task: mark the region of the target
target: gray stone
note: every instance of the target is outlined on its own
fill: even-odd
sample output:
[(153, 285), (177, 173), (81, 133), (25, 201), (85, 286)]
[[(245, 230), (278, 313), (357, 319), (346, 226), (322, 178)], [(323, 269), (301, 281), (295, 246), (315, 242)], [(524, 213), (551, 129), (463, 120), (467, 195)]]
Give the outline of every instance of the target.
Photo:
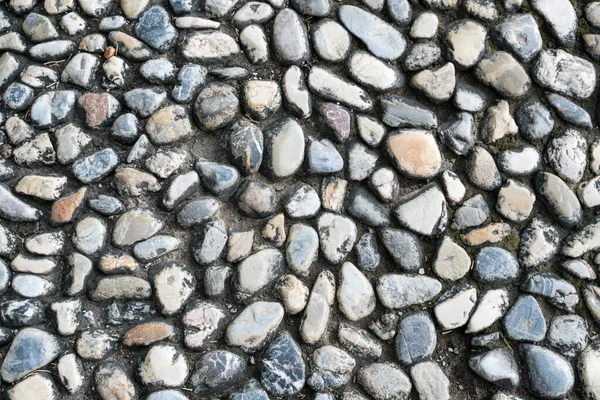
[(400, 198), (394, 211), (394, 215), (400, 224), (402, 226), (418, 234), (429, 236), (436, 236), (445, 232), (447, 223), (448, 215), (445, 197), (439, 185), (433, 183), (423, 187), (420, 189)]
[(574, 312), (575, 308), (579, 302), (579, 298), (577, 290), (571, 283), (555, 274), (550, 272), (534, 272), (526, 276), (521, 283), (521, 291), (539, 295), (546, 298), (550, 304), (569, 312)]
[(532, 60), (542, 48), (542, 38), (535, 20), (531, 14), (520, 14), (508, 16), (500, 25), (495, 26), (491, 31), (491, 39), (500, 46), (510, 51), (522, 62), (526, 63)]
[(442, 284), (436, 279), (425, 276), (401, 274), (388, 274), (380, 277), (376, 288), (379, 300), (385, 307), (393, 309), (401, 309), (413, 305), (420, 305), (430, 301), (438, 295), (442, 288)]
[(465, 112), (461, 112), (456, 114), (452, 114), (449, 119), (448, 119), (436, 130), (441, 142), (452, 150), (457, 155), (466, 155), (475, 142), (474, 121), (472, 114)]
[(565, 227), (574, 227), (579, 221), (581, 217), (581, 206), (576, 196), (564, 181), (557, 176), (546, 172), (538, 172), (535, 177), (535, 188), (538, 195), (558, 222)]
[(322, 213), (317, 222), (321, 251), (327, 262), (334, 265), (338, 264), (344, 260), (353, 248), (357, 238), (357, 230), (356, 225), (351, 219), (341, 215), (330, 213)]
[(508, 53), (502, 51), (498, 51), (480, 61), (475, 68), (475, 74), (478, 79), (495, 90), (501, 95), (510, 98), (517, 98), (526, 94), (529, 90), (531, 86), (531, 80), (527, 73), (519, 63)]
[(380, 102), (383, 112), (382, 121), (387, 125), (392, 127), (407, 128), (418, 128), (427, 129), (436, 128), (438, 124), (436, 115), (429, 109), (414, 100), (394, 95), (388, 95), (381, 98)]
[(401, 400), (406, 399), (412, 389), (412, 385), (407, 375), (398, 367), (395, 364), (387, 362), (388, 363), (374, 363), (366, 366), (360, 369), (357, 374), (357, 378), (360, 385), (376, 400)]
[(379, 233), (379, 236), (384, 246), (395, 262), (402, 270), (409, 271), (414, 271), (419, 269), (422, 264), (422, 251), (420, 242), (416, 235), (402, 229), (388, 228), (382, 228)]
[(470, 20), (459, 20), (449, 25), (443, 35), (443, 41), (446, 46), (445, 50), (447, 59), (457, 64), (458, 67), (465, 69), (475, 66), (483, 56), (485, 45), (485, 40), (487, 36), (487, 32), (483, 25), (477, 22)]
[(567, 52), (559, 49), (559, 50), (543, 50), (532, 64), (531, 69), (533, 77), (540, 86), (566, 96), (582, 99), (588, 98), (592, 93), (596, 84), (596, 79), (595, 70), (593, 64), (585, 59), (574, 56)]
[(577, 25), (577, 16), (574, 7), (569, 1), (561, 0), (533, 0), (531, 4), (534, 10), (540, 14), (549, 28), (550, 31), (560, 46), (571, 47), (575, 45)]
[(225, 350), (212, 350), (203, 354), (199, 361), (196, 364), (195, 372), (191, 376), (188, 382), (193, 388), (194, 393), (204, 396), (211, 395), (217, 395), (227, 391), (241, 380), (245, 371), (246, 367), (244, 359), (235, 353)]
[[(273, 46), (277, 60), (284, 65), (297, 65), (307, 60), (310, 56), (310, 48), (307, 29), (306, 26), (297, 13), (291, 9), (285, 8), (277, 13), (273, 23)], [(326, 1), (321, 4), (328, 4)]]
[(541, 346), (527, 344), (523, 344), (518, 348), (522, 355), (525, 366), (525, 376), (528, 382), (528, 391), (535, 396), (545, 399), (550, 399), (561, 398), (571, 391), (574, 385), (574, 374), (573, 369), (568, 361), (561, 356)]
[(344, 351), (334, 346), (326, 345), (315, 350), (312, 355), (311, 374), (307, 380), (308, 385), (314, 390), (319, 391), (327, 391), (342, 387), (348, 383), (351, 377), (354, 368), (356, 364), (354, 358)]
[(513, 340), (537, 342), (543, 340), (546, 334), (546, 321), (538, 303), (533, 296), (527, 295), (520, 295), (503, 319), (503, 326), (508, 337)]
[(425, 41), (415, 43), (407, 49), (403, 62), (403, 66), (406, 71), (417, 71), (429, 67), (441, 58), (441, 50), (439, 45), (434, 42)]
[(397, 358), (403, 365), (408, 366), (427, 360), (431, 357), (435, 349), (437, 342), (437, 335), (434, 323), (429, 314), (423, 310), (409, 313), (402, 317), (398, 325), (398, 332), (395, 339), (395, 346)]
[(469, 367), (478, 375), (489, 382), (506, 389), (513, 390), (518, 386), (520, 382), (518, 366), (511, 352), (505, 348), (499, 348), (484, 353), (473, 356), (469, 359)]
[(498, 247), (484, 247), (477, 256), (473, 271), (473, 275), (475, 279), (483, 283), (496, 286), (510, 283), (516, 279), (519, 272), (519, 266), (516, 257), (506, 250)]
[(576, 126), (588, 129), (592, 129), (593, 125), (590, 114), (583, 108), (566, 98), (560, 95), (552, 93), (547, 93), (546, 97), (550, 105), (556, 112), (561, 119)]
[(376, 227), (389, 226), (391, 221), (389, 213), (366, 188), (360, 187), (353, 193), (351, 195), (346, 204), (346, 210), (348, 214), (356, 218), (361, 222), (369, 226)]
[(266, 391), (275, 396), (288, 396), (296, 394), (304, 388), (306, 374), (305, 365), (300, 347), (294, 340), (288, 332), (284, 332), (269, 344), (260, 363), (261, 382)]

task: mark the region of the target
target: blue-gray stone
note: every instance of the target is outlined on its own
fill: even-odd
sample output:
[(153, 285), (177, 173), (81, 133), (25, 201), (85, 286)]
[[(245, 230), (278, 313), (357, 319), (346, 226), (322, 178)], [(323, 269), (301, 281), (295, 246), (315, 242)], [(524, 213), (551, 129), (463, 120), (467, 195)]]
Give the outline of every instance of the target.
[(490, 217), (490, 210), (487, 203), (481, 194), (478, 194), (466, 200), (463, 204), (454, 214), (451, 228), (455, 230), (462, 230), (464, 229), (478, 226), (484, 223)]
[(11, 221), (16, 222), (24, 221), (25, 222), (31, 222), (40, 220), (42, 218), (43, 212), (37, 208), (26, 203), (12, 193), (8, 187), (0, 183), (0, 216)]
[(437, 335), (434, 323), (429, 314), (424, 311), (417, 311), (405, 315), (399, 323), (395, 340), (396, 355), (402, 364), (408, 366), (429, 359), (434, 352), (437, 342)]
[(391, 127), (398, 127), (431, 129), (437, 127), (438, 123), (436, 115), (431, 110), (414, 100), (395, 95), (388, 95), (381, 98), (381, 105), (383, 112), (382, 121), (387, 125)]
[(523, 102), (521, 106), (517, 110), (515, 114), (515, 120), (518, 126), (520, 135), (524, 138), (530, 141), (534, 141), (543, 139), (550, 134), (554, 127), (554, 119), (548, 109), (537, 99), (530, 98)]
[(377, 244), (376, 234), (365, 232), (358, 241), (355, 247), (355, 251), (357, 256), (357, 265), (360, 269), (371, 271), (376, 269), (380, 262), (381, 256)]
[(46, 304), (40, 300), (30, 299), (24, 300), (13, 300), (3, 303), (0, 307), (0, 318), (5, 326), (17, 328), (19, 327), (37, 325), (42, 324), (48, 321), (48, 308)]
[(403, 28), (407, 27), (410, 23), (413, 15), (412, 10), (411, 4), (409, 0), (387, 0), (387, 7), (388, 13), (397, 26)]
[(189, 64), (182, 67), (179, 72), (177, 78), (177, 83), (173, 88), (171, 95), (175, 101), (183, 104), (191, 102), (202, 86), (205, 82), (208, 71), (204, 66), (193, 64)]
[(557, 221), (566, 228), (572, 228), (578, 224), (582, 215), (581, 205), (576, 195), (566, 183), (559, 177), (550, 173), (539, 171), (534, 178), (534, 187), (539, 197)]
[(461, 113), (452, 114), (437, 130), (440, 141), (457, 155), (464, 155), (468, 152), (475, 142), (474, 126), (474, 120), (472, 114), (465, 112), (459, 112)]
[(196, 1), (192, 0), (168, 0), (175, 15), (190, 14), (194, 12), (199, 11), (200, 7), (200, 3)]
[(239, 185), (240, 181), (240, 175), (236, 168), (229, 165), (212, 162), (202, 158), (199, 158), (196, 164), (196, 169), (201, 178), (203, 188), (213, 195), (221, 199), (225, 199), (231, 196), (235, 191)]
[(522, 62), (528, 63), (542, 48), (542, 38), (537, 24), (534, 18), (531, 14), (518, 14), (516, 15), (510, 15), (500, 24), (494, 27), (490, 33), (491, 39), (500, 47), (511, 52)]
[(592, 129), (593, 127), (590, 114), (583, 108), (563, 96), (553, 93), (547, 93), (546, 96), (547, 100), (561, 118), (567, 122), (580, 127), (588, 129)]
[(491, 333), (475, 336), (471, 339), (471, 342), (470, 342), (472, 346), (481, 347), (487, 346), (496, 342), (500, 340), (500, 333), (497, 331)]
[(473, 356), (469, 360), (469, 367), (478, 375), (484, 379), (500, 387), (510, 390), (514, 390), (519, 384), (519, 370), (513, 355), (507, 348), (498, 348), (490, 351)]
[(135, 27), (135, 33), (141, 40), (156, 50), (162, 53), (166, 52), (174, 45), (178, 35), (176, 29), (171, 23), (171, 16), (163, 7), (157, 6), (153, 6), (144, 12), (140, 17), (138, 22)]
[(118, 117), (113, 124), (111, 133), (113, 137), (122, 142), (128, 144), (132, 144), (136, 142), (139, 136), (139, 122), (137, 118), (134, 114), (130, 113), (126, 113)]
[(175, 237), (166, 235), (158, 235), (138, 243), (133, 248), (134, 256), (139, 260), (146, 263), (153, 261), (179, 248), (181, 244), (180, 240)]
[(266, 391), (275, 396), (290, 396), (296, 394), (304, 387), (306, 374), (305, 365), (300, 347), (288, 332), (284, 332), (277, 337), (267, 348), (262, 359), (260, 364), (261, 382)]
[(308, 168), (311, 173), (322, 174), (334, 173), (342, 170), (344, 166), (344, 160), (332, 142), (327, 139), (317, 140), (310, 136), (308, 140), (307, 152)]
[(550, 324), (547, 335), (547, 339), (551, 348), (567, 357), (575, 357), (587, 347), (589, 340), (589, 336), (587, 323), (585, 319), (578, 315), (560, 315), (553, 318)]
[(30, 116), (34, 127), (41, 129), (46, 129), (52, 126), (57, 125), (68, 120), (72, 113), (75, 104), (76, 92), (69, 90), (64, 90), (60, 91), (52, 91), (44, 93), (36, 98), (31, 108)]
[(176, 390), (163, 390), (154, 392), (147, 397), (146, 400), (188, 400), (187, 396), (181, 392)]
[(103, 215), (109, 216), (121, 214), (125, 211), (125, 207), (123, 203), (118, 199), (114, 197), (106, 195), (101, 194), (95, 197), (90, 197), (88, 200), (88, 206), (94, 211)]
[(513, 281), (518, 277), (519, 267), (516, 257), (508, 251), (504, 249), (496, 247), (486, 247), (481, 250), (477, 256), (473, 270), (473, 277), (480, 282), (492, 285), (504, 285)]
[(164, 84), (174, 83), (177, 70), (177, 66), (170, 60), (163, 58), (151, 59), (142, 64), (139, 70), (144, 79), (153, 84), (159, 85)]
[(380, 229), (379, 235), (382, 242), (398, 266), (402, 269), (408, 271), (413, 271), (419, 269), (422, 264), (422, 251), (419, 239), (413, 234), (407, 231), (401, 229), (387, 228)]
[(238, 355), (229, 351), (223, 350), (215, 350), (204, 353), (200, 359), (196, 364), (196, 369), (188, 381), (188, 385), (192, 386), (194, 393), (202, 396), (215, 395), (229, 391), (242, 377), (246, 368), (246, 363), (244, 359)]
[(356, 218), (364, 224), (373, 227), (381, 227), (390, 225), (390, 217), (389, 212), (365, 187), (359, 187), (350, 197), (346, 207), (348, 214)]
[(11, 383), (21, 378), (34, 370), (41, 368), (48, 364), (60, 355), (63, 350), (63, 344), (60, 338), (46, 331), (35, 328), (25, 328), (20, 331), (14, 339), (4, 359), (0, 372), (4, 381)]
[(197, 122), (205, 129), (211, 131), (223, 128), (230, 124), (235, 118), (239, 110), (239, 99), (235, 88), (227, 84), (220, 82), (210, 82), (201, 90), (194, 104), (194, 112)]
[(224, 222), (221, 220), (214, 220), (206, 223), (199, 231), (195, 233), (190, 242), (190, 246), (193, 258), (201, 265), (206, 265), (215, 261), (219, 258), (225, 247), (228, 239), (228, 234)]
[(332, 8), (333, 4), (333, 0), (291, 0), (290, 3), (291, 7), (295, 9), (299, 13), (308, 16), (313, 16), (320, 17), (327, 16), (330, 12)]
[(503, 320), (503, 326), (508, 337), (512, 340), (538, 342), (543, 340), (546, 334), (546, 322), (540, 306), (533, 296), (527, 295), (521, 295), (515, 302), (512, 307), (505, 316)]
[(187, 228), (205, 223), (217, 215), (220, 209), (220, 203), (216, 198), (209, 196), (201, 196), (185, 204), (177, 214), (177, 220), (179, 225), (183, 228)]
[(72, 166), (72, 172), (78, 180), (85, 184), (99, 181), (112, 173), (119, 163), (119, 159), (113, 148), (108, 148), (99, 151), (85, 158), (75, 161)]
[(124, 94), (124, 99), (127, 106), (129, 108), (135, 113), (141, 117), (146, 118), (153, 114), (161, 105), (166, 100), (167, 94), (165, 89), (157, 87), (152, 87), (148, 88), (137, 88), (129, 91)]
[(574, 384), (574, 373), (571, 364), (563, 357), (546, 348), (540, 346), (528, 344), (523, 344), (518, 348), (521, 354), (524, 362), (525, 375), (528, 385), (528, 391), (535, 396), (544, 399), (557, 399), (562, 398), (570, 392)]
[(263, 157), (263, 133), (259, 127), (246, 119), (241, 119), (232, 125), (229, 135), (229, 150), (232, 163), (240, 170), (243, 175), (250, 175), (258, 171), (261, 165)]
[(530, 293), (543, 296), (553, 305), (566, 311), (574, 312), (576, 306), (579, 302), (579, 296), (576, 288), (566, 280), (555, 274), (550, 272), (536, 272), (527, 275), (521, 284), (521, 290)]
[(268, 395), (257, 380), (252, 377), (242, 388), (235, 392), (229, 395), (229, 400), (269, 400)]
[(32, 88), (24, 84), (17, 82), (10, 84), (4, 93), (3, 100), (6, 106), (10, 109), (14, 111), (23, 111), (27, 109), (32, 103), (34, 98), (34, 92)]

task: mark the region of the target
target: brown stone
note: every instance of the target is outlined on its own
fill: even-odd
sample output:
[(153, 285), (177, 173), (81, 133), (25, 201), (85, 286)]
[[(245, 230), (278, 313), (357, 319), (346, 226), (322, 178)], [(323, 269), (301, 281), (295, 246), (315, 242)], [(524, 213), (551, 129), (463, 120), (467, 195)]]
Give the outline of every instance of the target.
[(323, 208), (335, 212), (341, 212), (342, 210), (345, 198), (348, 181), (337, 177), (328, 177), (323, 180), (321, 187), (321, 200)]
[(120, 104), (116, 98), (107, 93), (87, 93), (79, 97), (78, 104), (85, 116), (87, 126), (93, 128), (98, 128), (103, 126), (110, 122), (117, 115), (120, 108)]
[(71, 222), (75, 217), (84, 201), (87, 190), (87, 187), (83, 187), (73, 194), (66, 196), (55, 201), (52, 206), (51, 210), (50, 221), (54, 224), (65, 224)]
[(149, 59), (153, 56), (153, 53), (148, 46), (139, 40), (123, 32), (113, 31), (108, 36), (110, 43), (118, 49), (118, 54), (128, 59), (135, 61), (145, 61)]
[(531, 86), (531, 80), (522, 66), (508, 53), (499, 51), (486, 58), (482, 59), (475, 68), (475, 74), (482, 82), (491, 87), (504, 96), (511, 98), (519, 97), (527, 93)]
[(461, 235), (461, 239), (467, 244), (471, 246), (477, 246), (488, 243), (493, 244), (502, 241), (511, 231), (510, 225), (503, 223), (492, 223), (486, 226), (472, 230), (465, 234)]
[(161, 321), (153, 321), (140, 324), (132, 328), (123, 335), (123, 345), (128, 346), (147, 346), (153, 343), (173, 337), (175, 333), (173, 325), (169, 323)]
[(394, 160), (398, 170), (409, 177), (419, 179), (425, 179), (433, 177), (440, 171), (442, 158), (437, 144), (433, 135), (427, 131), (414, 129), (408, 130), (401, 130), (393, 132), (387, 139), (387, 149), (390, 155)]
[(254, 230), (234, 230), (229, 233), (228, 243), (227, 262), (236, 262), (241, 260), (247, 257), (251, 252), (254, 239)]
[(101, 270), (106, 274), (127, 273), (134, 272), (139, 266), (138, 262), (131, 256), (125, 253), (110, 252), (103, 255), (100, 259), (98, 265)]
[(286, 239), (285, 225), (284, 222), (285, 219), (283, 214), (278, 214), (273, 217), (267, 221), (264, 227), (262, 232), (263, 238), (270, 242), (278, 247), (282, 246)]

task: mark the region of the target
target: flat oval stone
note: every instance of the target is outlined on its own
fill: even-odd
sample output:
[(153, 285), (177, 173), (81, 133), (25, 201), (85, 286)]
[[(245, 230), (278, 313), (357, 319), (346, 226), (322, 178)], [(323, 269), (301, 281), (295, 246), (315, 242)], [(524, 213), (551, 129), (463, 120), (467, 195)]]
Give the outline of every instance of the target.
[(168, 12), (163, 7), (155, 6), (150, 8), (141, 14), (135, 28), (135, 32), (138, 37), (156, 50), (162, 53), (166, 52), (174, 45), (178, 35), (176, 29), (171, 23), (171, 18)]
[(481, 60), (477, 65), (475, 69), (475, 75), (485, 84), (491, 87), (502, 95), (511, 98), (516, 98), (522, 96), (528, 92), (531, 85), (531, 80), (527, 73), (519, 63), (508, 53), (499, 51)]
[(529, 383), (528, 388), (529, 392), (536, 396), (546, 399), (559, 398), (569, 393), (574, 385), (574, 373), (570, 364), (566, 359), (550, 350), (540, 346), (527, 344), (523, 344), (518, 348), (523, 356), (525, 367), (525, 375)]
[(402, 128), (416, 128), (427, 129), (436, 128), (438, 124), (437, 117), (431, 110), (414, 100), (395, 95), (382, 96), (380, 100), (383, 111), (382, 121), (388, 126)]
[(337, 75), (322, 67), (314, 66), (310, 70), (308, 77), (308, 85), (310, 89), (326, 100), (337, 101), (351, 108), (363, 111), (367, 111), (371, 109), (373, 105), (371, 98), (362, 88), (347, 81)]
[(391, 133), (388, 137), (386, 143), (388, 152), (395, 162), (398, 170), (409, 177), (417, 179), (427, 179), (436, 175), (439, 171), (441, 167), (441, 155), (433, 134), (420, 130), (400, 130)]
[(311, 26), (310, 32), (312, 41), (316, 54), (321, 58), (330, 62), (339, 62), (345, 59), (349, 55), (351, 44), (351, 36), (345, 28), (337, 22), (328, 18), (324, 18)]
[(124, 214), (120, 216), (115, 225), (113, 231), (113, 242), (118, 246), (126, 246), (134, 244), (139, 241), (147, 239), (155, 234), (163, 228), (163, 222), (154, 213), (147, 209), (137, 208), (128, 211)]
[(204, 396), (218, 394), (228, 390), (240, 381), (246, 369), (246, 365), (244, 359), (240, 356), (232, 352), (225, 350), (213, 350), (204, 353), (196, 365), (195, 371), (191, 376), (188, 382), (194, 389), (194, 393)]
[(263, 130), (264, 144), (264, 149), (263, 160), (261, 166), (261, 170), (267, 177), (278, 179), (285, 179), (295, 174), (302, 164), (304, 160), (304, 153), (305, 141), (303, 129), (295, 120), (288, 118), (276, 121)]
[(433, 321), (428, 313), (424, 311), (418, 311), (406, 314), (400, 321), (398, 325), (398, 332), (395, 339), (395, 344), (396, 354), (400, 362), (404, 365), (411, 365), (428, 359), (432, 355), (437, 343), (437, 335)]
[(559, 49), (557, 50), (543, 50), (534, 61), (531, 66), (531, 71), (534, 78), (539, 85), (544, 88), (563, 95), (573, 97), (577, 99), (584, 99), (589, 97), (592, 93), (596, 85), (596, 77), (594, 67), (592, 63), (582, 58), (573, 55), (563, 50)]
[(576, 196), (564, 181), (557, 176), (546, 172), (538, 172), (535, 177), (535, 188), (540, 197), (560, 224), (566, 227), (573, 227), (578, 223), (581, 217), (581, 206)]
[(380, 277), (377, 286), (377, 293), (380, 301), (385, 307), (393, 309), (399, 309), (414, 305), (422, 304), (432, 300), (442, 290), (442, 284), (436, 279), (425, 276), (402, 274), (388, 274)]
[(478, 375), (484, 379), (498, 386), (509, 390), (513, 390), (519, 385), (520, 381), (518, 367), (512, 353), (507, 348), (499, 348), (473, 356), (469, 360), (469, 367)]
[(274, 20), (273, 25), (273, 46), (277, 60), (285, 65), (299, 64), (307, 60), (310, 56), (310, 46), (306, 26), (299, 16), (293, 9), (286, 8), (279, 11)]
[(358, 83), (380, 91), (385, 91), (402, 88), (405, 82), (405, 77), (397, 68), (390, 66), (377, 58), (364, 51), (356, 51), (348, 58), (348, 68), (350, 76)]
[(446, 45), (446, 55), (448, 59), (455, 63), (460, 67), (464, 69), (472, 67), (477, 64), (483, 55), (487, 33), (486, 29), (480, 23), (470, 20), (460, 20), (449, 25), (444, 34), (443, 40)]
[(222, 32), (221, 31), (202, 31), (194, 33), (185, 39), (182, 48), (182, 54), (185, 59), (189, 61), (203, 63), (216, 63), (234, 56), (240, 53), (240, 48), (236, 40), (230, 36)]
[(247, 352), (255, 352), (263, 347), (282, 321), (284, 313), (283, 306), (279, 303), (258, 301), (251, 304), (240, 313), (228, 326), (226, 332), (226, 339), (228, 344), (232, 346), (238, 346)]
[(388, 362), (386, 363), (373, 363), (362, 368), (358, 371), (357, 376), (359, 384), (376, 400), (397, 399), (402, 399), (407, 397), (412, 388), (411, 382), (407, 375), (398, 367), (392, 363)]

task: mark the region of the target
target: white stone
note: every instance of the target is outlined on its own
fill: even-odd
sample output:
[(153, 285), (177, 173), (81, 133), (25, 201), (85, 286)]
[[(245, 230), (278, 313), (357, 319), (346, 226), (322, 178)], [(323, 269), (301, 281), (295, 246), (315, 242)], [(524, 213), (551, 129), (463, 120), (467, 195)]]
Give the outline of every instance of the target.
[(374, 311), (376, 303), (375, 292), (369, 280), (350, 262), (345, 262), (340, 269), (339, 276), (340, 281), (337, 293), (337, 298), (340, 310), (350, 321), (357, 321), (368, 316)]
[(481, 298), (474, 312), (469, 321), (466, 333), (475, 333), (483, 331), (489, 327), (503, 316), (509, 307), (509, 297), (506, 289), (496, 289), (485, 292)]
[(450, 330), (458, 328), (465, 325), (468, 321), (472, 311), (475, 306), (477, 299), (477, 290), (473, 287), (466, 286), (459, 289), (458, 292), (452, 293), (446, 293), (450, 295), (446, 299), (442, 295), (442, 300), (435, 305), (434, 309), (434, 313), (439, 324), (443, 330)]

